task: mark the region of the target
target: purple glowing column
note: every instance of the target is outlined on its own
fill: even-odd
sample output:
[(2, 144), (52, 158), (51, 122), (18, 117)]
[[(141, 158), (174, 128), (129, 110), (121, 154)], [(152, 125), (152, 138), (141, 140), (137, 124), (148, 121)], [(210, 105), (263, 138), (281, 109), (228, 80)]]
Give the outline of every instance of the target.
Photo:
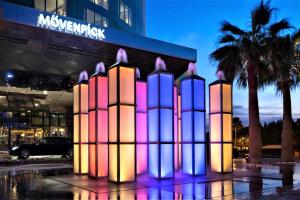
[(147, 172), (147, 159), (148, 161), (147, 154), (147, 101), (147, 83), (143, 81), (136, 81), (136, 101), (137, 105), (136, 112), (136, 142), (137, 168), (137, 174), (143, 174)]

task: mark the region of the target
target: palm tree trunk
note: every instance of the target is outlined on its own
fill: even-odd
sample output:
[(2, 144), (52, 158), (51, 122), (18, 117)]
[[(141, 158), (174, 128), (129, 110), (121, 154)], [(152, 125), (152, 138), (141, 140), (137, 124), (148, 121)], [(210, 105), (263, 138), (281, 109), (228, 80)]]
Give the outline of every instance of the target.
[(289, 82), (285, 82), (282, 84), (283, 102), (283, 121), (281, 137), (281, 160), (285, 162), (292, 161), (293, 159), (293, 134), (292, 121), (291, 104), (291, 100)]
[(261, 162), (261, 148), (262, 146), (261, 129), (259, 114), (258, 97), (257, 91), (258, 89), (257, 74), (255, 65), (249, 61), (247, 69), (248, 76), (249, 97), (249, 146), (250, 162), (254, 164), (257, 164)]

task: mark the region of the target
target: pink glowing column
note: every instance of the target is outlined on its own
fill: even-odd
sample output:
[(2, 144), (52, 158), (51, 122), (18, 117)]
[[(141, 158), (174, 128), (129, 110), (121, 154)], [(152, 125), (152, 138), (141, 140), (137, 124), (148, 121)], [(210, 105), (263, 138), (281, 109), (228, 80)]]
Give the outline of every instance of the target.
[(181, 137), (181, 103), (180, 105), (181, 100), (181, 96), (179, 94), (178, 96), (177, 101), (178, 109), (177, 114), (178, 112), (178, 119), (177, 124), (178, 122), (178, 131), (177, 129), (178, 133), (178, 165), (179, 169), (181, 168), (182, 164), (182, 147), (181, 140), (182, 142)]
[(177, 86), (174, 86), (174, 168), (176, 171), (179, 170), (179, 151), (178, 134), (178, 95), (178, 91)]
[(107, 100), (108, 98), (108, 89), (107, 78), (104, 73), (99, 72), (91, 77), (89, 80), (89, 176), (94, 177), (104, 177), (108, 175), (108, 122)]
[(147, 83), (142, 81), (136, 81), (136, 101), (137, 105), (136, 114), (136, 139), (137, 147), (136, 145), (137, 167), (137, 174), (143, 174), (147, 172), (147, 119)]

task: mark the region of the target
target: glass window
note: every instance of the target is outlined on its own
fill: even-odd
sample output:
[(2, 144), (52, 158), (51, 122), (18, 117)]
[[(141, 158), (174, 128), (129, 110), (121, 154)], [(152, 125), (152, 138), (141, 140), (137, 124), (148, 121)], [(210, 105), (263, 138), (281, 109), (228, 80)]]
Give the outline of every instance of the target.
[(124, 22), (130, 26), (132, 26), (132, 12), (130, 8), (122, 1), (120, 1), (120, 19), (124, 21)]
[(66, 16), (66, 0), (34, 0), (34, 7), (37, 9), (60, 15)]
[(89, 0), (92, 2), (102, 7), (103, 7), (103, 8), (108, 10), (108, 0)]
[(46, 10), (47, 12), (56, 13), (56, 0), (46, 0)]
[(45, 0), (35, 0), (34, 2), (34, 6), (36, 9), (43, 10), (44, 12), (45, 8)]
[(85, 16), (85, 20), (90, 23), (93, 23), (106, 27), (108, 26), (108, 22), (107, 18), (99, 14), (92, 10), (88, 9), (86, 9), (85, 14), (86, 12)]
[(102, 16), (97, 13), (95, 13), (95, 24), (98, 24), (103, 26), (106, 27), (108, 26), (108, 23), (107, 18), (106, 18)]
[(66, 1), (64, 0), (57, 0), (57, 14), (59, 15), (66, 16)]
[(90, 23), (94, 23), (94, 11), (90, 10), (91, 9), (86, 9), (86, 21)]

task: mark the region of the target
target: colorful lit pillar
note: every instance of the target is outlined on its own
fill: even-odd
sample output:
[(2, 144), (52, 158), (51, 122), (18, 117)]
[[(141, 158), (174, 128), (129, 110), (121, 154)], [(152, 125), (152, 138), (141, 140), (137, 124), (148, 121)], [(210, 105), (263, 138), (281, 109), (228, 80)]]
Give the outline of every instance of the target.
[(136, 69), (128, 64), (127, 63), (127, 56), (125, 50), (119, 49), (117, 57), (117, 63), (112, 66), (108, 69), (108, 93), (109, 98), (108, 102), (109, 124), (109, 167), (108, 172), (109, 181), (120, 183), (123, 182), (134, 181), (136, 177), (135, 175), (136, 171), (136, 144), (135, 146), (136, 138), (135, 126), (136, 114), (136, 86), (135, 82), (136, 78)]
[[(205, 198), (212, 199), (222, 199), (222, 197), (229, 196), (227, 197), (234, 195), (234, 185), (232, 180), (226, 180), (224, 181), (215, 181), (208, 185), (208, 189), (207, 194), (209, 195)], [(258, 183), (253, 182), (256, 184)]]
[(166, 69), (164, 61), (160, 58), (157, 58), (155, 66), (156, 68), (155, 72), (147, 76), (147, 94), (148, 102), (147, 100), (148, 114), (148, 139), (149, 143), (148, 152), (148, 173), (150, 177), (159, 178), (170, 178), (174, 176), (174, 125), (173, 127), (174, 121), (174, 87), (173, 89), (174, 82), (174, 78), (172, 74), (164, 72)]
[(181, 100), (181, 95), (179, 94), (177, 99), (178, 111), (178, 161), (179, 169), (183, 168), (182, 167), (182, 147), (181, 130), (181, 102), (180, 104)]
[(231, 84), (221, 79), (214, 82), (209, 85), (210, 99), (210, 148), (211, 154), (210, 152), (211, 172), (218, 172), (222, 173), (227, 172), (232, 172), (233, 168), (232, 153), (232, 88)]
[(190, 74), (186, 78), (181, 81), (181, 112), (182, 154), (182, 169), (183, 173), (191, 175), (201, 175), (206, 174), (206, 147), (207, 143), (205, 135), (205, 79), (195, 75), (196, 67), (195, 63), (190, 63), (188, 73)]
[[(147, 163), (148, 161), (147, 156), (148, 158), (147, 149), (148, 144), (147, 137), (147, 84), (145, 81), (137, 80), (136, 83), (136, 105), (137, 103), (136, 112), (136, 144), (137, 166), (137, 170), (136, 174), (143, 174), (147, 172)], [(137, 79), (141, 78), (140, 77), (140, 73), (138, 67), (137, 70)]]
[(90, 77), (89, 82), (89, 176), (94, 177), (103, 177), (107, 176), (108, 172), (108, 113), (107, 109), (108, 91), (107, 77), (105, 73), (105, 67), (102, 62), (97, 64), (96, 69), (96, 73)]
[(174, 86), (174, 167), (175, 171), (179, 170), (179, 151), (178, 134), (178, 94), (178, 90), (177, 86)]
[(73, 95), (74, 130), (73, 140), (74, 148), (74, 152), (73, 156), (74, 162), (74, 174), (82, 175), (88, 173), (88, 83), (87, 78), (88, 80), (88, 75), (86, 71), (85, 71), (80, 74), (79, 82), (73, 87)]

